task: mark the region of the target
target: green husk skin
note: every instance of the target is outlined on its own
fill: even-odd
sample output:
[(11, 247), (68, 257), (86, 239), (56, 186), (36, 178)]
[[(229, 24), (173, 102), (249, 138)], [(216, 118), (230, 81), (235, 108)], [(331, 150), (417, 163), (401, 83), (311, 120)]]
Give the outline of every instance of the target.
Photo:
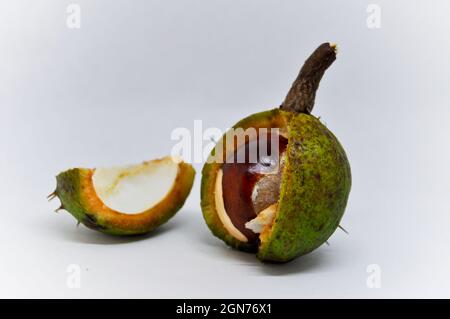
[[(91, 229), (107, 234), (124, 236), (125, 235), (138, 235), (148, 233), (164, 223), (174, 216), (183, 205), (191, 189), (195, 174), (194, 169), (189, 165), (183, 164), (186, 174), (178, 180), (175, 193), (176, 198), (166, 201), (170, 203), (164, 212), (155, 217), (148, 223), (136, 226), (132, 221), (121, 223), (108, 218), (97, 212), (91, 212), (87, 209), (88, 205), (88, 200), (83, 194), (83, 190), (80, 181), (89, 175), (89, 169), (77, 168), (67, 170), (57, 175), (57, 186), (54, 193), (61, 201), (61, 209), (68, 211), (80, 223)], [(118, 215), (122, 215), (126, 218), (133, 218), (133, 215), (128, 215), (117, 213)]]
[(69, 212), (80, 223), (91, 229), (113, 235), (130, 235), (135, 234), (129, 232), (108, 227), (106, 223), (85, 209), (86, 206), (83, 199), (81, 185), (80, 181), (83, 176), (88, 174), (88, 169), (76, 168), (62, 172), (57, 175), (57, 187), (55, 193), (61, 201), (61, 208)]
[[(210, 163), (206, 162), (202, 170), (201, 191), (201, 205), (203, 216), (211, 232), (217, 237), (223, 240), (229, 246), (248, 252), (257, 252), (257, 245), (252, 245), (240, 241), (230, 235), (223, 225), (216, 211), (214, 194), (215, 192), (215, 182), (218, 170), (221, 168), (222, 164), (214, 162)], [(257, 113), (243, 119), (234, 125), (233, 128), (241, 128), (245, 129), (250, 127), (257, 128), (264, 128), (278, 127), (284, 119), (281, 115), (283, 112), (278, 109), (271, 110)], [(209, 156), (214, 156), (214, 148)], [(225, 139), (225, 134), (221, 140)]]
[(312, 251), (321, 245), (331, 236), (338, 226), (346, 206), (351, 186), (351, 175), (350, 166), (344, 150), (335, 136), (315, 117), (307, 114), (294, 114), (289, 121), (289, 141), (285, 169), (283, 176), (278, 211), (269, 236), (260, 245), (257, 256), (261, 261), (286, 262)]
[(326, 241), (338, 227), (346, 206), (351, 186), (351, 177), (350, 166), (344, 150), (335, 136), (316, 118), (310, 114), (313, 108), (317, 89), (324, 73), (335, 60), (337, 49), (335, 44), (323, 43), (306, 60), (280, 108), (252, 115), (237, 123), (234, 127), (275, 128), (288, 129), (288, 143), (285, 163), (280, 186), (280, 193), (275, 220), (263, 230), (260, 236), (260, 245), (256, 248), (238, 241), (229, 234), (221, 223), (214, 204), (214, 188), (217, 172), (222, 164), (205, 164), (203, 171), (202, 186), (202, 208), (205, 219), (212, 232), (230, 246), (249, 251), (257, 251), (257, 256), (261, 261), (286, 262), (312, 251)]
[(273, 109), (251, 115), (237, 123), (233, 128), (263, 127), (270, 128), (287, 126), (289, 135), (286, 161), (283, 176), (278, 211), (270, 233), (266, 239), (258, 247), (239, 241), (229, 234), (221, 222), (216, 211), (214, 200), (214, 190), (217, 171), (221, 168), (221, 163), (206, 163), (202, 171), (201, 194), (201, 205), (204, 218), (212, 233), (230, 246), (248, 252), (257, 252), (257, 256), (261, 261), (276, 262), (286, 262), (312, 251), (321, 245), (330, 237), (337, 227), (345, 209), (351, 186), (351, 176), (350, 167), (345, 152), (336, 137), (314, 116)]
[(93, 216), (90, 216), (84, 208), (83, 203), (81, 198), (80, 185), (80, 179), (82, 174), (85, 173), (83, 169), (75, 168), (60, 173), (56, 176), (57, 186), (54, 194), (60, 199), (61, 203), (61, 208), (71, 213), (75, 217), (77, 221), (84, 224), (85, 221), (93, 218)]

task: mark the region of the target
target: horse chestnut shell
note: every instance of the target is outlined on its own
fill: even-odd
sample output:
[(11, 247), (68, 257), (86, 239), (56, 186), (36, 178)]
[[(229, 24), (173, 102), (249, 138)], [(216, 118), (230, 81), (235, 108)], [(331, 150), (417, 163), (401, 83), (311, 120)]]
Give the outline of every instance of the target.
[[(326, 42), (318, 47), (306, 61), (281, 106), (275, 109), (254, 114), (238, 122), (218, 143), (203, 168), (201, 190), (201, 205), (204, 218), (212, 233), (234, 248), (255, 253), (261, 261), (286, 262), (312, 251), (324, 243), (337, 228), (345, 210), (351, 187), (351, 177), (350, 166), (344, 150), (334, 134), (314, 116), (310, 114), (314, 105), (315, 95), (324, 72), (336, 58), (336, 46)], [(232, 134), (238, 131), (245, 135), (246, 130), (270, 131), (270, 134), (257, 134), (251, 138), (238, 136), (238, 143)], [(260, 141), (270, 149), (270, 155), (261, 152)], [(258, 149), (257, 156), (250, 156)], [(240, 163), (237, 158), (245, 159)]]

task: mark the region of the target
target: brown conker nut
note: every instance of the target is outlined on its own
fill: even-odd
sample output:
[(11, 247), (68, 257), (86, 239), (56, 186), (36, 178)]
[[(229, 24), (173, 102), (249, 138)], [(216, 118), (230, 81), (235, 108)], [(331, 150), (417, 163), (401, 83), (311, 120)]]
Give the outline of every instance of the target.
[[(280, 192), (281, 169), (280, 168), (282, 163), (281, 159), (285, 151), (287, 143), (287, 139), (280, 135), (273, 137), (278, 139), (278, 150), (272, 150), (272, 138), (270, 134), (265, 135), (261, 137), (259, 134), (256, 140), (249, 141), (237, 149), (235, 153), (230, 156), (234, 159), (227, 159), (226, 163), (222, 166), (222, 192), (225, 211), (231, 222), (246, 238), (249, 243), (253, 244), (257, 243), (259, 235), (246, 227), (245, 224), (257, 217), (259, 212), (278, 201)], [(257, 150), (257, 145), (267, 145), (268, 152), (257, 152), (256, 162), (250, 162), (249, 157), (250, 152)], [(240, 155), (245, 158), (245, 162), (241, 163), (236, 162)], [(263, 139), (267, 141), (260, 141)]]

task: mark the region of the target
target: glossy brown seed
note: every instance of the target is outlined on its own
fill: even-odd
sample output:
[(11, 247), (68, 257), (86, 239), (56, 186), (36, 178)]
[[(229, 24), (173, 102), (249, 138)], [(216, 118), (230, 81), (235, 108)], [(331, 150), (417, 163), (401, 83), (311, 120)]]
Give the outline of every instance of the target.
[[(223, 166), (222, 190), (225, 210), (234, 226), (247, 238), (249, 243), (257, 242), (259, 235), (245, 227), (245, 224), (256, 217), (258, 212), (277, 201), (279, 197), (279, 188), (281, 177), (280, 158), (286, 149), (287, 141), (285, 137), (278, 135), (278, 152), (270, 153), (272, 137), (268, 134), (260, 137), (256, 140), (248, 142), (237, 149), (235, 153), (231, 155), (234, 159), (241, 158), (245, 158), (244, 163), (238, 163), (228, 160)], [(259, 150), (256, 162), (251, 163), (249, 154), (250, 150), (256, 150), (261, 143), (261, 139), (266, 139), (263, 144), (266, 145), (269, 151), (263, 152)], [(257, 194), (254, 194), (255, 187), (257, 187)]]

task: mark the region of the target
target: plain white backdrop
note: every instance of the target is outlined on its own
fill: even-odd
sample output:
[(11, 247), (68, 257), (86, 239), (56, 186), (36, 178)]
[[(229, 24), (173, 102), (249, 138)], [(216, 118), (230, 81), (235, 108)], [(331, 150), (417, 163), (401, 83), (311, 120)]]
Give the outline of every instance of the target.
[[(66, 25), (68, 1), (5, 1), (0, 1), (0, 215), (0, 297), (187, 297), (245, 297), (249, 298), (330, 297), (450, 297), (450, 149), (450, 89), (450, 2), (446, 1), (205, 1), (75, 1), (81, 8), (81, 29), (70, 29)], [(321, 118), (343, 143), (352, 166), (353, 186), (343, 224), (351, 235), (338, 231), (329, 239), (330, 244), (286, 265), (264, 265), (253, 256), (230, 249), (210, 234), (201, 216), (199, 188), (201, 165), (197, 164), (196, 184), (183, 209), (171, 221), (150, 235), (133, 239), (109, 237), (77, 225), (68, 212), (52, 213), (58, 204), (44, 199), (55, 187), (55, 174), (71, 167), (93, 167), (132, 163), (167, 155), (175, 142), (169, 138), (174, 127), (193, 128), (194, 120), (202, 120), (204, 127), (226, 128), (249, 114), (279, 106), (304, 60), (321, 42), (338, 42), (339, 56), (322, 80), (313, 113)], [(381, 8), (381, 28), (368, 28), (368, 7), (373, 2)], [(378, 271), (380, 288), (373, 288), (372, 274), (366, 271)], [(79, 281), (73, 281), (73, 274), (79, 273)]]

